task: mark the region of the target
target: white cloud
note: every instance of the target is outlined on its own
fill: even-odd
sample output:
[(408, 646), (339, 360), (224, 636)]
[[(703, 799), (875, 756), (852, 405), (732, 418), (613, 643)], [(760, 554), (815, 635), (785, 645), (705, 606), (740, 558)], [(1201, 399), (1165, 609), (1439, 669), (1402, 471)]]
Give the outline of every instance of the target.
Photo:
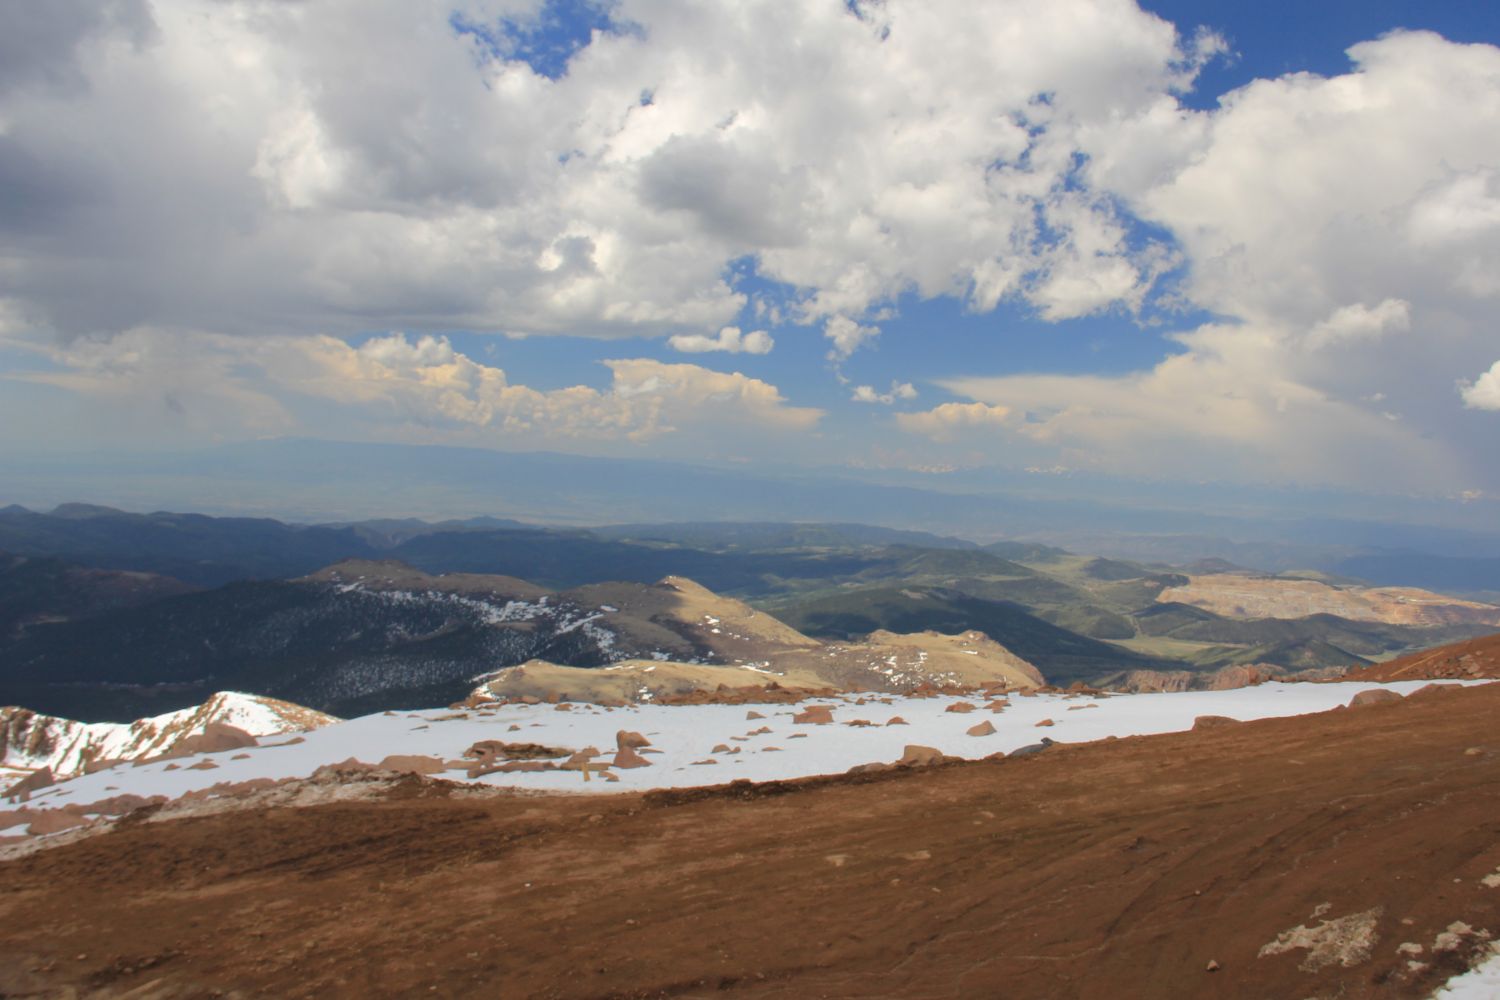
[(1500, 361), (1498, 361), (1472, 383), (1461, 385), (1460, 389), (1463, 402), (1467, 408), (1486, 410), (1500, 410)]
[[(0, 210), (8, 253), (0, 294), (19, 298), (39, 323), (71, 335), (167, 326), (238, 333), (357, 333), (373, 326), (596, 335), (683, 334), (730, 325), (751, 297), (725, 280), (732, 262), (753, 257), (763, 276), (795, 288), (789, 319), (859, 323), (903, 292), (956, 296), (983, 310), (1005, 297), (1031, 301), (1048, 316), (1063, 317), (1141, 301), (1160, 254), (1131, 247), (1112, 199), (1081, 189), (1076, 157), (1083, 135), (1167, 101), (1212, 46), (1121, 0), (889, 2), (852, 9), (838, 1), (717, 4), (621, 0), (608, 10), (631, 30), (597, 33), (556, 80), (535, 73), (498, 23), (537, 19), (541, 0), (466, 0), (459, 21), (486, 27), (503, 52), (453, 26), (448, 7), (394, 0), (324, 0), (316, 5), (238, 0), (121, 0), (109, 6), (43, 3), (9, 27), (0, 74), (0, 174), (15, 195)], [(853, 351), (866, 337), (836, 342), (835, 351)]]
[(767, 354), (774, 348), (774, 340), (766, 331), (760, 330), (743, 333), (736, 327), (723, 327), (715, 337), (698, 334), (680, 334), (669, 337), (669, 345), (676, 350), (686, 353), (726, 352), (762, 355)]
[(1325, 320), (1315, 325), (1308, 334), (1307, 343), (1310, 348), (1315, 349), (1379, 337), (1389, 332), (1409, 330), (1410, 326), (1410, 304), (1400, 299), (1389, 298), (1372, 307), (1357, 303), (1342, 307)]
[(926, 436), (938, 441), (951, 441), (965, 431), (976, 429), (993, 429), (1005, 425), (1010, 419), (1012, 411), (1008, 406), (981, 402), (963, 403), (949, 402), (923, 412), (897, 414), (896, 419), (902, 430)]
[(26, 375), (27, 380), (55, 385), (86, 399), (149, 410), (152, 418), (205, 439), (239, 427), (261, 434), (285, 434), (315, 427), (319, 404), (336, 403), (338, 428), (363, 437), (393, 432), (429, 441), (507, 446), (622, 441), (645, 443), (682, 435), (796, 434), (814, 429), (823, 411), (789, 405), (774, 385), (744, 375), (646, 359), (622, 359), (603, 362), (613, 375), (608, 389), (580, 385), (544, 391), (512, 383), (503, 369), (477, 362), (440, 337), (391, 334), (355, 346), (327, 336), (251, 338), (138, 329), (104, 340), (82, 340), (50, 352), (57, 371)]
[(873, 404), (891, 405), (900, 400), (909, 400), (917, 398), (918, 392), (911, 383), (893, 380), (889, 392), (879, 393), (871, 385), (860, 385), (855, 387), (851, 396), (851, 401)]
[[(1453, 383), (1493, 361), (1492, 316), (1500, 288), (1500, 97), (1500, 48), (1450, 43), (1428, 33), (1397, 33), (1351, 48), (1352, 72), (1328, 79), (1302, 73), (1253, 83), (1225, 97), (1213, 112), (1187, 112), (1166, 102), (1092, 130), (1085, 138), (1092, 185), (1114, 190), (1142, 217), (1175, 233), (1187, 266), (1181, 290), (1186, 302), (1230, 318), (1176, 336), (1181, 350), (1149, 370), (1118, 376), (959, 376), (941, 383), (955, 393), (1024, 410), (1026, 418), (1004, 428), (1007, 442), (1049, 447), (1069, 466), (1138, 474), (1351, 486), (1377, 490), (1491, 488), (1498, 483), (1483, 429), (1462, 418)], [(1464, 403), (1487, 399), (1488, 375), (1462, 390)]]
[(832, 344), (827, 356), (828, 360), (838, 363), (846, 360), (860, 347), (878, 338), (880, 331), (878, 327), (860, 324), (846, 316), (839, 315), (828, 318), (824, 328), (825, 336)]

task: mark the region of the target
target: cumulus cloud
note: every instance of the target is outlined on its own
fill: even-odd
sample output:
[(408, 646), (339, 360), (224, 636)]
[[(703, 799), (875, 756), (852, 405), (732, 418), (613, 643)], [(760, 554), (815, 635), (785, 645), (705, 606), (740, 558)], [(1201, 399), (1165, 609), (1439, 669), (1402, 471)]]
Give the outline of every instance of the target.
[(874, 404), (892, 405), (899, 400), (908, 400), (917, 398), (918, 392), (910, 382), (901, 382), (893, 380), (889, 391), (884, 393), (877, 392), (873, 386), (867, 385), (856, 386), (851, 396), (851, 401)]
[(838, 363), (848, 359), (859, 347), (876, 339), (880, 332), (878, 327), (860, 324), (846, 316), (838, 315), (829, 318), (825, 324), (825, 336), (832, 345), (827, 355), (828, 360)]
[[(941, 383), (961, 396), (1013, 406), (1027, 416), (1005, 430), (1011, 441), (1048, 445), (1070, 466), (1190, 477), (1331, 484), (1392, 491), (1416, 481), (1438, 490), (1494, 486), (1496, 472), (1484, 461), (1486, 429), (1462, 419), (1453, 383), (1493, 362), (1492, 315), (1500, 288), (1500, 185), (1500, 48), (1450, 43), (1430, 33), (1396, 33), (1351, 47), (1352, 71), (1329, 79), (1302, 73), (1255, 82), (1224, 97), (1214, 112), (1192, 112), (1164, 103), (1090, 134), (1087, 172), (1095, 186), (1114, 190), (1138, 216), (1172, 230), (1189, 265), (1180, 289), (1185, 301), (1229, 318), (1174, 336), (1178, 350), (1152, 369), (1119, 376), (959, 376)], [(1488, 399), (1488, 375), (1460, 388), (1466, 405)]]
[(0, 202), (8, 259), (0, 285), (40, 325), (72, 336), (155, 326), (242, 333), (351, 332), (387, 327), (597, 335), (686, 334), (730, 325), (755, 296), (728, 279), (732, 263), (750, 259), (792, 320), (828, 322), (836, 354), (855, 350), (872, 311), (904, 293), (957, 296), (979, 310), (1010, 297), (1058, 318), (1138, 303), (1156, 276), (1160, 250), (1133, 244), (1112, 197), (1088, 190), (1077, 157), (1086, 132), (1144, 112), (1187, 84), (1210, 47), (1123, 0), (996, 4), (984, 0), (709, 4), (622, 0), (606, 8), (621, 29), (598, 31), (550, 78), (531, 65), (516, 32), (542, 15), (543, 0), (466, 0), (457, 10), (399, 0), (333, 0), (312, 4), (233, 0), (57, 1), (10, 19), (0, 62), (0, 177), (17, 196)]
[(963, 403), (949, 402), (923, 412), (898, 414), (896, 418), (899, 426), (907, 432), (924, 435), (938, 441), (950, 441), (966, 430), (1002, 427), (1011, 417), (1012, 411), (1008, 406), (981, 402)]
[(285, 433), (307, 423), (319, 404), (339, 403), (342, 424), (357, 433), (421, 429), (421, 440), (501, 446), (622, 441), (646, 443), (681, 434), (730, 427), (757, 434), (806, 432), (818, 424), (822, 411), (789, 405), (774, 385), (744, 375), (646, 359), (604, 361), (613, 378), (605, 390), (582, 385), (544, 391), (511, 382), (503, 369), (474, 360), (442, 337), (395, 334), (373, 338), (357, 346), (328, 336), (251, 338), (138, 329), (111, 338), (79, 340), (49, 352), (57, 370), (24, 377), (63, 388), (83, 397), (128, 402), (155, 410), (160, 420), (189, 424), (203, 438), (236, 426), (262, 434)]
[(760, 330), (744, 333), (737, 327), (728, 326), (721, 329), (717, 335), (712, 337), (699, 334), (680, 334), (669, 337), (669, 345), (676, 350), (686, 353), (727, 352), (761, 355), (767, 354), (774, 348), (774, 340), (766, 331)]
[(1500, 410), (1500, 362), (1496, 362), (1474, 382), (1462, 384), (1460, 388), (1462, 398), (1465, 406), (1473, 409), (1490, 410)]

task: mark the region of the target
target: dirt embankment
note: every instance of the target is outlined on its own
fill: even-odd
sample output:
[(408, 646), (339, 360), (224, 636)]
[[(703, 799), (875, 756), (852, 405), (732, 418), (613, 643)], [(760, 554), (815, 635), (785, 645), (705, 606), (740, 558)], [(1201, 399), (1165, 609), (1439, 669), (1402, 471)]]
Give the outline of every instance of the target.
[(143, 823), (0, 865), (0, 995), (113, 997), (142, 987), (154, 998), (197, 997), (216, 991), (285, 997), (458, 996), (552, 997), (809, 996), (1327, 997), (1423, 996), (1463, 965), (1480, 929), (1500, 931), (1500, 837), (1500, 685), (1435, 693), (1317, 716), (1217, 726), (1190, 733), (1054, 748), (1037, 756), (875, 775), (693, 792), (620, 797), (414, 798)]
[(1435, 678), (1469, 679), (1500, 678), (1500, 633), (1426, 650), (1372, 666), (1350, 674), (1343, 679), (1361, 681), (1390, 681)]

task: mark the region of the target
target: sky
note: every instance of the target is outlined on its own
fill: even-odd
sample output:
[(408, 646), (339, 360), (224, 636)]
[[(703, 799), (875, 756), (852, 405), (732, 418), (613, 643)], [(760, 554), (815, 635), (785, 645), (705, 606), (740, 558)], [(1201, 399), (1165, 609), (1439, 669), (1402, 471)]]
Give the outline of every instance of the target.
[(1184, 0), (779, 0), (480, 0), (443, 4), (390, 0), (0, 0), (0, 457), (184, 450), (284, 436), (898, 473), (935, 483), (966, 475), (1076, 479), (1080, 490), (1108, 494), (1110, 481), (1397, 496), (1488, 507), (1500, 497), (1500, 7), (1464, 2), (1189, 3)]

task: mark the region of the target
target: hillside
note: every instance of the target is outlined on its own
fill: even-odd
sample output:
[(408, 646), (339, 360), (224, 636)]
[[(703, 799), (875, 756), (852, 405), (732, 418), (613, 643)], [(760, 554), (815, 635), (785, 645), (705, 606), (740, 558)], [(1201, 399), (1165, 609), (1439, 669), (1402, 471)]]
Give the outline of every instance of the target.
[(1467, 625), (1500, 626), (1500, 607), (1451, 597), (1415, 588), (1336, 586), (1316, 580), (1223, 573), (1191, 578), (1190, 583), (1165, 589), (1156, 597), (1159, 602), (1189, 604), (1227, 617), (1296, 619), (1320, 613), (1352, 620), (1423, 626)]
[(671, 661), (692, 664), (747, 665), (783, 672), (813, 671), (824, 685), (895, 689), (929, 678), (1020, 678), (1014, 656), (987, 640), (974, 643), (973, 654), (947, 654), (947, 638), (825, 645), (766, 613), (676, 576), (650, 584), (610, 582), (556, 593), (512, 577), (463, 574), (434, 577), (393, 561), (345, 562), (297, 580), (244, 582), (89, 619), (39, 626), (8, 645), (0, 670), (0, 700), (68, 718), (123, 722), (196, 702), (225, 687), (286, 700), (343, 716), (378, 710), (446, 704), (467, 696), (479, 676), (534, 660), (592, 669), (627, 660)]
[(0, 863), (0, 994), (144, 993), (169, 1000), (225, 991), (274, 996), (473, 995), (497, 988), (516, 998), (734, 994), (770, 998), (826, 996), (1311, 997), (1426, 997), (1484, 952), (1478, 929), (1500, 927), (1500, 894), (1485, 885), (1500, 864), (1491, 827), (1500, 804), (1500, 755), (1493, 747), (1500, 688), (1420, 696), (1362, 709), (1054, 748), (1039, 755), (840, 777), (617, 795), (476, 794), (441, 780), (339, 774), (158, 822), (123, 822), (112, 832)]
[(1040, 669), (1052, 683), (1064, 684), (1126, 669), (1159, 666), (1163, 662), (1053, 625), (1011, 602), (984, 599), (941, 588), (903, 587), (858, 589), (791, 605), (776, 612), (801, 631), (827, 639), (848, 639), (879, 630), (898, 632), (936, 631), (940, 632), (981, 631)]
[(16, 555), (0, 552), (0, 637), (15, 638), (32, 625), (85, 618), (114, 610), (141, 606), (163, 598), (190, 592), (196, 588), (172, 578), (144, 572), (103, 570), (77, 566), (57, 558)]
[(339, 720), (288, 702), (233, 692), (219, 692), (198, 706), (124, 724), (110, 723), (87, 724), (12, 707), (0, 708), (0, 790), (17, 778), (44, 769), (57, 781), (74, 777), (108, 761), (140, 761), (172, 752), (190, 737), (201, 736), (215, 725), (231, 726), (254, 737), (309, 731)]
[(1453, 678), (1457, 679), (1500, 678), (1500, 634), (1492, 634), (1485, 637), (1438, 647), (1388, 661), (1351, 674), (1351, 679), (1381, 681), (1417, 678)]

